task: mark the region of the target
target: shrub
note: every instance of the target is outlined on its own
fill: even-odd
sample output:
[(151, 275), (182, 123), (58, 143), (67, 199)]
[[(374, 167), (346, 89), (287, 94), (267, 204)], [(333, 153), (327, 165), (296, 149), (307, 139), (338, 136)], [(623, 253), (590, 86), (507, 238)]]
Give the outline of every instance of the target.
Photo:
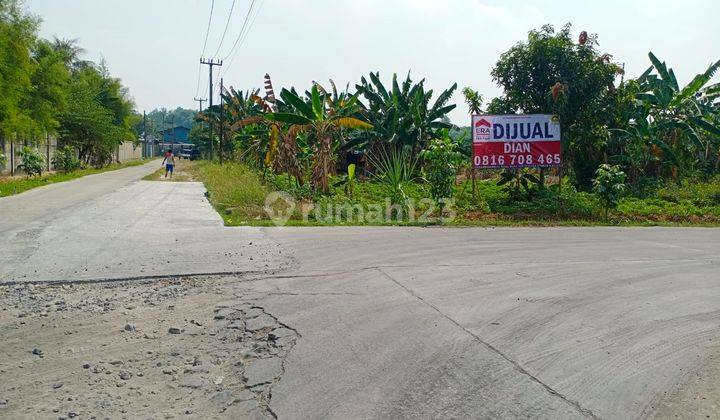
[(689, 201), (698, 206), (716, 206), (720, 205), (720, 176), (717, 176), (708, 182), (701, 182), (697, 179), (685, 180), (682, 184), (672, 183), (665, 186), (657, 190), (657, 197), (670, 202), (679, 203), (685, 201)]
[(73, 147), (67, 145), (55, 151), (54, 156), (52, 162), (55, 168), (63, 172), (69, 172), (80, 168), (80, 161), (77, 157), (77, 155)]
[(45, 160), (42, 154), (32, 148), (25, 146), (19, 153), (21, 160), (21, 164), (17, 168), (25, 173), (29, 177), (36, 175), (42, 175), (45, 165)]
[(393, 204), (403, 204), (407, 200), (408, 196), (405, 190), (413, 181), (415, 170), (417, 163), (417, 158), (412, 156), (408, 149), (403, 148), (402, 150), (398, 151), (394, 149), (390, 153), (380, 152), (377, 156), (369, 155), (368, 159), (372, 166), (377, 169), (375, 176), (384, 187), (387, 195)]
[(0, 169), (3, 169), (5, 166), (7, 162), (7, 157), (2, 153), (0, 153)]
[(603, 204), (605, 211), (605, 217), (607, 218), (609, 209), (617, 207), (618, 202), (626, 189), (625, 181), (626, 177), (625, 173), (616, 165), (602, 164), (596, 171), (596, 176), (593, 182), (593, 189), (600, 199)]
[(458, 162), (460, 158), (456, 144), (452, 142), (447, 133), (443, 137), (432, 140), (429, 146), (421, 152), (421, 157), (425, 160), (424, 174), (425, 179), (429, 182), (431, 194), (435, 200), (439, 202), (442, 208), (443, 204), (442, 199), (451, 198), (453, 193), (453, 186), (458, 168)]

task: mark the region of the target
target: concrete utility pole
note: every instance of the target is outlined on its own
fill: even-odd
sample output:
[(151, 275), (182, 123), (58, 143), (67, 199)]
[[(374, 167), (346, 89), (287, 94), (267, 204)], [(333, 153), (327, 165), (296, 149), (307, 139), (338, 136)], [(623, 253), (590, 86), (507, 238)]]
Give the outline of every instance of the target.
[(198, 98), (194, 98), (194, 101), (199, 102), (199, 112), (201, 113), (203, 110), (202, 105), (206, 100), (207, 99)]
[[(202, 113), (203, 109), (202, 105), (205, 100), (206, 102), (206, 99), (200, 98), (194, 98), (195, 101), (199, 102), (199, 113)], [(200, 123), (201, 125), (201, 122)]]
[[(222, 60), (217, 60), (212, 59), (208, 60), (201, 58), (199, 63), (204, 64), (209, 66), (209, 108), (213, 107), (213, 67), (216, 66), (222, 67)], [(210, 120), (209, 127), (210, 153), (210, 159), (212, 162), (213, 156), (213, 134), (212, 123)]]
[(220, 117), (219, 115), (220, 124), (219, 131), (220, 129), (219, 138), (219, 159), (221, 166), (223, 163), (223, 157), (224, 123), (224, 112), (223, 108), (224, 100), (222, 95), (224, 86), (223, 85), (223, 78), (221, 78), (220, 85)]

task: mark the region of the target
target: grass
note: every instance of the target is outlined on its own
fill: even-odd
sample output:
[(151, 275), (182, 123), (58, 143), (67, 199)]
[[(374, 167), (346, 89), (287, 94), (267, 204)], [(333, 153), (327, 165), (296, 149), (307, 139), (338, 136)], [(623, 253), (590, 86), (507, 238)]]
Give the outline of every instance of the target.
[(51, 184), (68, 181), (89, 175), (145, 164), (149, 160), (137, 160), (118, 164), (113, 164), (100, 168), (87, 168), (65, 173), (61, 172), (55, 172), (29, 178), (22, 176), (0, 178), (0, 197), (4, 197), (21, 193), (31, 189)]
[(242, 225), (260, 221), (267, 218), (263, 210), (265, 199), (270, 190), (261, 183), (257, 174), (246, 166), (238, 163), (229, 163), (222, 165), (202, 161), (197, 166), (208, 192), (209, 200), (224, 220), (226, 225)]
[[(506, 188), (497, 185), (494, 179), (477, 181), (475, 194), (469, 180), (455, 186), (453, 210), (457, 213), (453, 221), (443, 221), (448, 226), (720, 226), (720, 176), (714, 180), (683, 186), (672, 185), (661, 188), (650, 198), (624, 197), (608, 219), (604, 218), (602, 206), (594, 194), (576, 191), (567, 184), (561, 192), (554, 185), (523, 199), (513, 199)], [(356, 182), (352, 195), (348, 195), (343, 186), (334, 186), (329, 196), (319, 196), (312, 193), (308, 186), (298, 186), (284, 175), (261, 174), (240, 163), (217, 164), (202, 161), (195, 166), (195, 177), (205, 183), (210, 201), (227, 225), (275, 226), (264, 210), (265, 200), (270, 192), (285, 191), (295, 200), (296, 206), (286, 226), (366, 225), (424, 226), (441, 223), (437, 220), (439, 213), (436, 205), (428, 221), (404, 219), (382, 220), (358, 219), (359, 212), (366, 216), (378, 205), (385, 206), (387, 193), (381, 184), (370, 181)], [(429, 185), (417, 182), (406, 185), (403, 189), (406, 197), (415, 201), (417, 214), (429, 211), (434, 204), (429, 202)]]

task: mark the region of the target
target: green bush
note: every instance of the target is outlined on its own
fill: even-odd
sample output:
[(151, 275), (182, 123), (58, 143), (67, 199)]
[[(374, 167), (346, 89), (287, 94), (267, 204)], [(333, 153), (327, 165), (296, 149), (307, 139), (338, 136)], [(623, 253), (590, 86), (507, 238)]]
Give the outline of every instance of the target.
[(80, 161), (77, 157), (75, 150), (71, 146), (67, 145), (55, 151), (54, 156), (52, 162), (55, 168), (63, 172), (69, 172), (80, 168)]
[(16, 168), (26, 173), (29, 178), (36, 175), (41, 175), (45, 167), (45, 158), (38, 151), (26, 146), (18, 153), (21, 159), (21, 164)]
[(432, 140), (427, 149), (423, 150), (420, 155), (424, 160), (424, 178), (429, 182), (431, 194), (436, 201), (442, 203), (442, 199), (451, 198), (453, 193), (453, 186), (458, 168), (458, 163), (460, 156), (457, 150), (457, 145), (447, 135), (445, 131), (445, 136)]
[(685, 180), (680, 184), (675, 183), (669, 184), (657, 190), (656, 196), (664, 200), (676, 203), (680, 203), (687, 200), (697, 206), (720, 206), (720, 176), (717, 176), (708, 182), (701, 182), (697, 180)]
[(605, 209), (605, 215), (607, 219), (609, 209), (617, 206), (619, 200), (626, 190), (625, 180), (627, 175), (617, 165), (601, 164), (595, 173), (596, 177), (593, 181), (593, 190), (599, 197)]
[(0, 169), (4, 169), (7, 162), (7, 157), (2, 153), (0, 153)]

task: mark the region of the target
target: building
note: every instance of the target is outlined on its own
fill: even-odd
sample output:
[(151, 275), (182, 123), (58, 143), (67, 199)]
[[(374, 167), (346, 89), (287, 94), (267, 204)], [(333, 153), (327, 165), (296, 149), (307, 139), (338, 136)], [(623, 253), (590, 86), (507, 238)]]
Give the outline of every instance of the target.
[(183, 126), (177, 126), (160, 131), (159, 133), (161, 137), (160, 147), (161, 151), (172, 149), (175, 154), (181, 149), (194, 148), (194, 144), (189, 139), (190, 128)]

